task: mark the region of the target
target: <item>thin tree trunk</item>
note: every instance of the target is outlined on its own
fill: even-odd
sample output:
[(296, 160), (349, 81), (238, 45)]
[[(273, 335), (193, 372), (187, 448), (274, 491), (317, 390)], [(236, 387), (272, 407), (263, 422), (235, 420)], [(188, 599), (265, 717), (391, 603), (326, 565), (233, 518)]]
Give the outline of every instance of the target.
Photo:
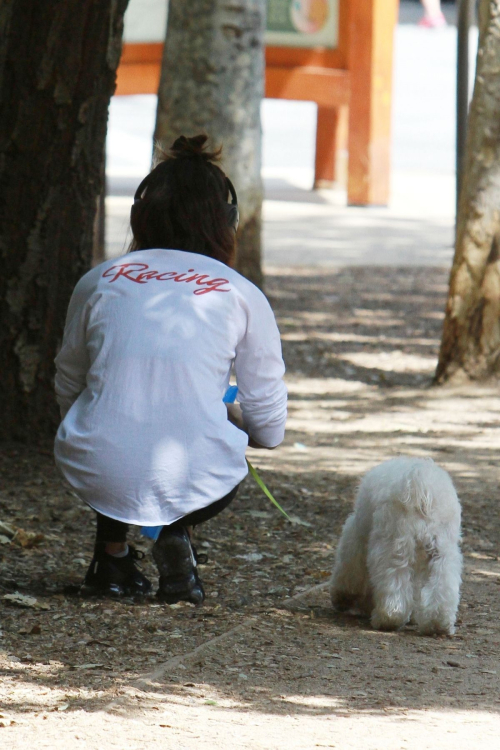
[(106, 149), (104, 146), (104, 153), (101, 165), (101, 182), (102, 188), (96, 203), (96, 213), (94, 218), (93, 235), (92, 266), (97, 265), (105, 260), (106, 244)]
[(223, 167), (235, 185), (240, 203), (240, 227), (238, 231), (237, 269), (255, 283), (262, 286), (260, 235), (261, 229), (262, 185), (260, 176), (261, 146), (260, 104), (263, 94), (264, 61), (263, 46), (266, 6), (265, 0), (170, 0), (167, 33), (159, 93), (155, 139), (168, 148), (180, 134), (190, 136), (204, 131), (210, 136), (212, 145), (223, 145)]
[(0, 349), (2, 359), (0, 393), (0, 436), (6, 438), (35, 438), (52, 432), (57, 419), (53, 389), (53, 361), (61, 335), (69, 297), (78, 278), (91, 266), (93, 229), (98, 194), (102, 191), (102, 167), (109, 101), (115, 86), (115, 75), (120, 56), (123, 19), (128, 0), (53, 0), (49, 5), (39, 0), (4, 0), (0, 5), (0, 29), (2, 40), (0, 55), (0, 246)]
[(500, 374), (500, 80), (500, 0), (481, 0), (480, 13), (480, 34), (475, 85), (469, 116), (465, 166), (457, 220), (457, 238), (436, 380), (442, 382), (449, 380), (483, 380)]

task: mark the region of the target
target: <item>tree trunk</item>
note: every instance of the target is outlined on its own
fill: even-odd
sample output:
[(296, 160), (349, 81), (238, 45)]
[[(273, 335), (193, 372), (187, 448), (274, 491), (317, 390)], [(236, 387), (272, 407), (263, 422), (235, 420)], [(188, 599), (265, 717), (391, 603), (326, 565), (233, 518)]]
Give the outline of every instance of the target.
[(205, 131), (210, 137), (212, 145), (223, 145), (223, 167), (237, 189), (240, 208), (240, 223), (237, 242), (237, 270), (258, 285), (262, 285), (260, 237), (261, 231), (262, 186), (260, 174), (261, 148), (260, 104), (263, 96), (264, 76), (263, 40), (266, 9), (266, 0), (170, 0), (167, 33), (159, 92), (155, 139), (168, 148), (180, 134), (191, 136)]
[(464, 172), (457, 221), (456, 245), (439, 360), (436, 376), (437, 382), (467, 380), (484, 380), (500, 374), (500, 89), (499, 81), (500, 61), (500, 0), (481, 0), (480, 15), (480, 34), (474, 94), (470, 109)]
[(120, 56), (123, 16), (128, 0), (53, 0), (49, 6), (39, 0), (3, 0), (0, 6), (0, 31), (2, 42), (0, 53), (0, 255), (2, 271), (0, 278), (0, 349), (2, 359), (0, 393), (0, 438), (35, 438), (52, 433), (57, 420), (53, 388), (53, 361), (60, 340), (69, 297), (78, 278), (90, 267), (93, 242), (93, 228), (98, 196), (102, 189), (102, 167), (109, 101), (115, 86), (115, 75)]

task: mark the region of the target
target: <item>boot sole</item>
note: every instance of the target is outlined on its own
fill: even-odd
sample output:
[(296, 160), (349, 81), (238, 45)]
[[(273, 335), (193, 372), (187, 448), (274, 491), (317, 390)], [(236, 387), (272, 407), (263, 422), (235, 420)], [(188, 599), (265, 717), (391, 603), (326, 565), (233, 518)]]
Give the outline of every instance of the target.
[(198, 582), (191, 590), (174, 593), (166, 593), (160, 589), (158, 591), (156, 595), (160, 602), (171, 605), (184, 601), (199, 607), (205, 600), (205, 594), (201, 582)]
[(151, 593), (151, 587), (147, 590), (133, 590), (127, 587), (101, 587), (84, 584), (79, 589), (79, 595), (84, 598), (109, 598), (114, 599), (138, 597), (143, 598), (147, 596)]

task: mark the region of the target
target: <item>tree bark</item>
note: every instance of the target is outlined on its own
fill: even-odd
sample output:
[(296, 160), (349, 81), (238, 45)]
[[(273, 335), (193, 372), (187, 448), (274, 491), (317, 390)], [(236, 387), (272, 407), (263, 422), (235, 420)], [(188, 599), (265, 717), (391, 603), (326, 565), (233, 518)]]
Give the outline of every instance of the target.
[(265, 0), (170, 0), (166, 40), (159, 91), (155, 139), (168, 148), (179, 135), (191, 136), (205, 131), (210, 137), (212, 145), (223, 145), (223, 167), (237, 189), (240, 209), (240, 223), (237, 240), (237, 269), (256, 284), (262, 287), (261, 252), (261, 209), (262, 205), (260, 104), (264, 93), (264, 65), (263, 42), (266, 8)]
[(464, 172), (457, 219), (456, 245), (439, 359), (436, 375), (437, 382), (468, 380), (485, 380), (500, 375), (500, 84), (500, 0), (481, 0), (480, 13), (480, 33), (474, 94), (470, 108)]
[(93, 242), (93, 227), (98, 195), (102, 189), (102, 167), (109, 101), (115, 86), (116, 71), (121, 51), (123, 16), (128, 0), (53, 0), (49, 6), (39, 0), (4, 0), (0, 5), (0, 30), (2, 41), (0, 56), (0, 265), (0, 349), (2, 358), (0, 392), (0, 438), (35, 438), (52, 433), (58, 419), (53, 392), (53, 361), (61, 336), (69, 297), (78, 278), (90, 267)]

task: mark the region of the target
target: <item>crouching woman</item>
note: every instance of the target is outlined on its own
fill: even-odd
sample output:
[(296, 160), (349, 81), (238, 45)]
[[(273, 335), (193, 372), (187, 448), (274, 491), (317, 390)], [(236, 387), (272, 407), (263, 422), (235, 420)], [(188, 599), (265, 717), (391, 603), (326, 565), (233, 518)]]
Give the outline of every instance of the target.
[[(80, 498), (97, 512), (97, 531), (94, 555), (84, 581), (86, 591), (126, 596), (148, 593), (152, 585), (136, 566), (137, 552), (126, 543), (129, 525), (164, 526), (152, 552), (160, 574), (158, 597), (169, 603), (185, 600), (198, 604), (204, 600), (203, 586), (198, 576), (189, 528), (215, 516), (230, 503), (247, 471), (245, 452), (247, 445), (272, 449), (284, 438), (287, 399), (279, 334), (272, 310), (262, 292), (233, 269), (238, 212), (235, 188), (217, 164), (219, 154), (206, 151), (206, 137), (179, 138), (162, 160), (138, 186), (131, 214), (132, 244), (128, 254), (95, 267), (78, 282), (70, 302), (62, 346), (56, 360), (56, 393), (63, 417), (55, 441), (55, 461)], [(229, 421), (223, 399), (232, 367), (237, 379), (244, 431)]]

